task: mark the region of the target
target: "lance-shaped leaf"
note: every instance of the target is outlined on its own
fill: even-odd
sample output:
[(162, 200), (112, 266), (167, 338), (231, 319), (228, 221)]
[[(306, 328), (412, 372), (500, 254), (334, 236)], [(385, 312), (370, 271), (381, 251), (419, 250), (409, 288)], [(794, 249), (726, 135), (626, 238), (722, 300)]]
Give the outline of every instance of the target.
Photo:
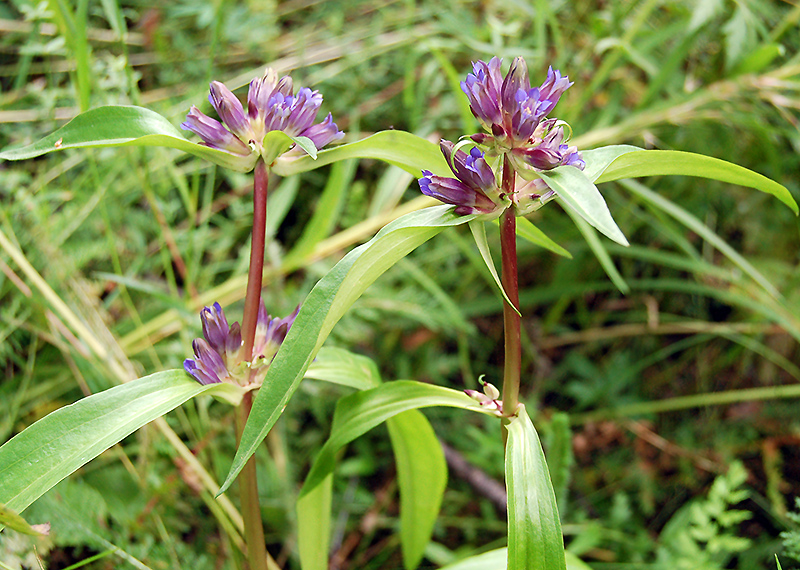
[(348, 309), (379, 276), (417, 247), (446, 228), (471, 221), (475, 216), (456, 216), (452, 206), (434, 206), (402, 216), (384, 227), (372, 240), (350, 252), (316, 284), (302, 305), (299, 313), (273, 361), (255, 400), (231, 468), (220, 492), (225, 491), (280, 416), (314, 358), (333, 327)]
[[(592, 175), (597, 174), (597, 183), (627, 178), (666, 175), (684, 175), (712, 179), (752, 188), (771, 194), (787, 205), (796, 215), (800, 211), (796, 202), (789, 191), (782, 185), (762, 175), (740, 166), (720, 159), (682, 151), (640, 150), (621, 154), (598, 173), (602, 161), (598, 161), (597, 166), (592, 166)], [(589, 161), (586, 168), (589, 170)]]
[[(439, 570), (506, 570), (508, 557), (507, 552), (508, 548), (502, 548), (475, 555), (440, 568)], [(566, 558), (566, 566), (567, 570), (591, 570), (591, 567), (585, 563), (577, 556), (568, 551), (565, 552)]]
[(87, 397), (53, 412), (33, 424), (0, 447), (0, 503), (17, 512), (21, 512), (40, 496), (70, 474), (142, 426), (165, 414), (189, 399), (201, 394), (211, 394), (233, 402), (240, 401), (244, 389), (230, 384), (199, 385), (182, 370), (169, 370), (138, 379)]
[(24, 518), (14, 511), (2, 504), (0, 504), (0, 529), (5, 527), (23, 534), (34, 536), (46, 535), (47, 533), (31, 526)]
[(544, 454), (536, 431), (523, 406), (521, 406), (518, 415), (509, 422), (506, 449), (505, 472), (508, 497), (508, 570), (564, 570), (566, 566), (562, 531), (554, 492)]
[(416, 176), (420, 176), (423, 169), (429, 170), (436, 174), (445, 176), (451, 172), (437, 145), (420, 137), (404, 131), (389, 130), (380, 132), (359, 141), (319, 151), (315, 160), (308, 156), (290, 157), (286, 156), (279, 158), (273, 166), (273, 172), (282, 176), (287, 176), (310, 170), (337, 161), (356, 158), (364, 158), (377, 159), (397, 166)]
[[(48, 153), (69, 148), (136, 146), (155, 146), (173, 148), (198, 156), (225, 167), (242, 172), (252, 170), (259, 155), (253, 153), (245, 157), (191, 142), (182, 136), (184, 135), (165, 118), (149, 109), (133, 106), (105, 106), (90, 110), (77, 116), (69, 122), (49, 135), (30, 145), (21, 148), (6, 150), (0, 153), (0, 159), (17, 160), (32, 158)], [(282, 132), (284, 138), (291, 144), (292, 140)], [(274, 142), (285, 145), (284, 140)]]
[(406, 411), (427, 407), (440, 406), (453, 407), (488, 413), (463, 392), (439, 386), (406, 380), (397, 380), (369, 390), (358, 392), (341, 399), (337, 405), (331, 429), (331, 434), (315, 460), (300, 493), (301, 497), (307, 494), (323, 481), (334, 470), (336, 454), (340, 448), (388, 419)]
[(539, 173), (542, 178), (556, 193), (564, 203), (599, 231), (614, 241), (625, 246), (629, 245), (627, 240), (613, 219), (604, 199), (597, 188), (587, 176), (580, 170), (572, 166), (562, 166), (552, 170)]
[[(434, 524), (439, 512), (447, 479), (447, 467), (441, 446), (427, 418), (417, 410), (408, 410), (386, 420), (395, 458), (400, 494), (400, 533), (404, 564), (409, 569), (417, 567), (430, 540)], [(331, 473), (324, 481), (306, 494), (298, 502), (298, 535), (301, 563), (304, 570), (327, 570), (330, 533)], [(381, 385), (377, 367), (372, 359), (337, 348), (323, 347), (306, 373), (305, 378), (312, 378), (366, 390)]]

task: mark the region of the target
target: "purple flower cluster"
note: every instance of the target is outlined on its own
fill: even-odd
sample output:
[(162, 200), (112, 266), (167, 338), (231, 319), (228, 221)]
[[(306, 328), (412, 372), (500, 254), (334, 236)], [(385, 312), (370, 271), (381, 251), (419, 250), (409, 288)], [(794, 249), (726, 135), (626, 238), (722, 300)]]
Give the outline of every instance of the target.
[[(454, 144), (442, 140), (441, 149), (457, 178), (434, 176), (430, 171), (424, 171), (419, 183), (423, 193), (447, 203), (456, 205), (455, 214), (485, 214), (498, 215), (513, 203), (517, 215), (524, 215), (535, 210), (556, 195), (536, 173), (566, 165), (584, 169), (585, 163), (576, 147), (568, 145), (563, 122), (546, 116), (552, 111), (562, 95), (572, 84), (569, 79), (550, 67), (545, 82), (539, 87), (531, 87), (526, 64), (522, 57), (515, 58), (505, 78), (501, 73), (501, 60), (494, 56), (488, 63), (481, 61), (473, 64), (473, 70), (461, 84), (461, 88), (468, 97), (471, 111), (488, 132), (475, 134), (470, 137), (476, 144), (487, 149), (487, 154), (474, 147), (469, 155), (459, 150), (451, 157)], [(485, 159), (486, 155), (507, 157), (514, 168), (529, 182), (508, 192), (498, 188), (495, 175)]]
[(547, 115), (552, 111), (563, 93), (573, 84), (557, 70), (549, 68), (547, 78), (541, 86), (532, 88), (524, 58), (515, 58), (505, 78), (501, 78), (500, 67), (502, 61), (494, 56), (488, 64), (482, 61), (473, 64), (473, 70), (461, 84), (462, 89), (468, 97), (473, 114), (490, 134), (482, 133), (472, 136), (478, 144), (493, 146), (499, 152), (512, 152), (533, 168), (545, 170), (568, 164), (579, 167), (583, 164), (576, 147), (563, 144), (564, 136), (563, 128), (556, 119), (546, 119)]
[(273, 358), (298, 314), (299, 307), (290, 315), (282, 319), (270, 317), (262, 301), (259, 306), (252, 360), (246, 363), (242, 358), (242, 337), (239, 323), (235, 322), (230, 326), (220, 305), (216, 302), (210, 307), (204, 307), (200, 314), (204, 338), (195, 339), (192, 343), (195, 359), (185, 359), (184, 369), (202, 385), (224, 382), (228, 382), (242, 386), (260, 385)]
[(455, 213), (460, 215), (469, 214), (499, 214), (511, 203), (502, 197), (496, 181), (494, 172), (484, 159), (484, 153), (473, 147), (468, 154), (460, 150), (456, 150), (452, 142), (441, 140), (440, 148), (456, 178), (443, 177), (434, 175), (430, 171), (422, 170), (423, 177), (418, 181), (422, 192), (443, 202), (456, 205)]
[(271, 131), (281, 131), (293, 137), (301, 136), (309, 138), (317, 149), (343, 137), (344, 133), (339, 131), (330, 114), (321, 123), (313, 124), (323, 99), (318, 91), (302, 88), (294, 95), (292, 79), (287, 75), (279, 79), (274, 70), (268, 69), (263, 77), (254, 79), (250, 83), (246, 110), (236, 96), (221, 82), (215, 81), (210, 84), (209, 100), (223, 123), (209, 117), (193, 106), (181, 127), (200, 136), (204, 145), (225, 151), (240, 157), (248, 157), (253, 154), (260, 155), (265, 135)]

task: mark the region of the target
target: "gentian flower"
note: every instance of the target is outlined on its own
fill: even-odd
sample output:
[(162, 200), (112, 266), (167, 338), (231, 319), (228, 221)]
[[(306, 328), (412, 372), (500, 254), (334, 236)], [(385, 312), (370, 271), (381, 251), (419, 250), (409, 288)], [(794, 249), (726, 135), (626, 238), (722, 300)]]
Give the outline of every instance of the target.
[(251, 388), (260, 386), (270, 364), (298, 313), (299, 307), (290, 315), (282, 319), (270, 318), (262, 301), (259, 306), (253, 352), (253, 358), (249, 363), (242, 359), (242, 339), (239, 322), (229, 326), (221, 306), (217, 303), (203, 309), (200, 314), (204, 338), (195, 339), (192, 343), (195, 359), (185, 359), (184, 369), (202, 385), (225, 382)]
[[(278, 79), (277, 73), (269, 68), (263, 77), (254, 79), (250, 83), (246, 110), (236, 96), (222, 82), (214, 81), (210, 84), (209, 100), (223, 123), (211, 118), (192, 106), (182, 127), (200, 136), (205, 146), (225, 151), (233, 155), (231, 162), (243, 171), (253, 168), (259, 156), (270, 166), (280, 154), (284, 153), (289, 145), (285, 137), (277, 139), (267, 136), (269, 132), (280, 131), (291, 137), (307, 137), (317, 150), (345, 135), (339, 131), (330, 114), (321, 123), (313, 124), (322, 102), (322, 95), (307, 88), (301, 88), (294, 94), (292, 80), (288, 75)], [(302, 152), (298, 149), (290, 151), (298, 155)]]
[(472, 112), (487, 132), (474, 134), (470, 138), (476, 143), (487, 148), (489, 154), (507, 156), (516, 171), (521, 175), (523, 185), (512, 193), (510, 198), (518, 215), (525, 215), (537, 209), (556, 195), (536, 173), (567, 165), (583, 170), (586, 165), (576, 147), (568, 145), (563, 123), (555, 118), (548, 118), (564, 92), (573, 84), (557, 70), (549, 68), (547, 77), (541, 86), (532, 88), (525, 61), (519, 57), (514, 59), (506, 76), (502, 77), (500, 69), (501, 60), (495, 57), (488, 62), (479, 61), (473, 64), (473, 70), (460, 85), (468, 98)]
[(455, 213), (460, 215), (471, 214), (483, 214), (497, 217), (511, 202), (502, 196), (493, 171), (484, 158), (484, 153), (473, 147), (468, 154), (461, 150), (454, 150), (456, 146), (452, 142), (441, 140), (440, 148), (456, 178), (437, 176), (426, 170), (422, 170), (423, 176), (419, 181), (421, 192), (446, 203), (456, 205)]

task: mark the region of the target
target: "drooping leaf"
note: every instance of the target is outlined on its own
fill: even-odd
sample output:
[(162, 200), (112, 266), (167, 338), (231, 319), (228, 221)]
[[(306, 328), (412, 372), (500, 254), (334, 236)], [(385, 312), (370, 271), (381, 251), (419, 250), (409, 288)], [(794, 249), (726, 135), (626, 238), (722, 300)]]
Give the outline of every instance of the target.
[(0, 447), (0, 503), (19, 513), (57, 483), (104, 451), (147, 423), (165, 414), (189, 399), (204, 393), (211, 394), (233, 401), (241, 400), (242, 389), (229, 384), (200, 385), (182, 370), (169, 370), (138, 379), (87, 397), (51, 413), (30, 426)]
[(8, 160), (18, 160), (36, 157), (47, 153), (70, 148), (137, 146), (156, 146), (174, 148), (209, 160), (215, 163), (240, 172), (247, 172), (255, 166), (257, 154), (245, 158), (239, 157), (227, 152), (190, 142), (166, 119), (157, 113), (145, 108), (133, 106), (105, 106), (92, 109), (79, 115), (63, 126), (44, 138), (32, 144), (21, 148), (6, 150), (0, 153), (0, 158)]
[(564, 203), (599, 231), (617, 243), (627, 246), (628, 242), (611, 215), (605, 201), (597, 188), (587, 176), (580, 169), (570, 166), (562, 166), (549, 171), (538, 173), (557, 194)]
[(553, 488), (542, 448), (536, 430), (522, 405), (517, 416), (508, 423), (508, 439), (506, 447), (505, 473), (508, 496), (508, 570), (564, 570), (566, 566), (562, 531)]
[(304, 496), (321, 483), (334, 468), (336, 454), (340, 448), (390, 418), (408, 410), (436, 406), (456, 407), (486, 413), (472, 399), (462, 392), (439, 386), (412, 381), (400, 380), (384, 384), (370, 390), (358, 392), (341, 399), (337, 405), (332, 427), (331, 434), (315, 460), (299, 495)]
[(418, 566), (431, 537), (435, 521), (438, 515), (447, 481), (447, 466), (441, 446), (430, 424), (422, 413), (417, 410), (409, 410), (386, 420), (395, 457), (400, 495), (400, 521), (401, 543), (404, 565), (407, 570), (413, 570)]
[(537, 245), (564, 257), (571, 259), (572, 255), (564, 248), (555, 242), (525, 217), (518, 217), (517, 222), (516, 231), (517, 235)]
[(341, 348), (331, 347), (322, 347), (306, 372), (304, 377), (351, 387), (361, 390), (366, 390), (378, 386), (381, 382), (380, 376), (377, 366), (373, 360), (365, 356), (356, 354)]
[(456, 216), (451, 206), (434, 206), (402, 216), (385, 227), (370, 241), (347, 254), (312, 290), (302, 305), (300, 312), (274, 359), (255, 401), (232, 466), (220, 492), (228, 488), (246, 461), (251, 456), (277, 420), (302, 379), (306, 370), (334, 326), (346, 311), (377, 278), (411, 251), (447, 227), (469, 222), (475, 216)]
[(496, 270), (492, 257), (486, 235), (484, 223), (482, 220), (474, 220), (468, 223), (476, 244), (483, 260), (487, 267), (494, 281), (507, 304), (512, 307), (517, 314), (521, 316), (519, 310), (510, 300), (504, 289), (500, 278)]

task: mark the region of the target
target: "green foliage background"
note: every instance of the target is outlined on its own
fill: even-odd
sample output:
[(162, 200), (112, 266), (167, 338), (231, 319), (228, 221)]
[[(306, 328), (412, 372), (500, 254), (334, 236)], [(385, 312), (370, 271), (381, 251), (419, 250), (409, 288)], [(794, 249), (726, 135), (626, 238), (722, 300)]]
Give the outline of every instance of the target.
[[(800, 9), (786, 3), (739, 0), (612, 2), (328, 2), (133, 1), (13, 2), (0, 5), (0, 148), (29, 144), (81, 111), (104, 104), (137, 104), (152, 108), (179, 125), (192, 103), (209, 112), (206, 83), (215, 78), (239, 88), (270, 65), (319, 90), (349, 141), (392, 127), (437, 140), (477, 131), (458, 84), (478, 58), (525, 56), (535, 85), (552, 64), (576, 82), (559, 103), (558, 116), (570, 122), (580, 149), (615, 143), (698, 152), (741, 164), (782, 183), (798, 196)], [(797, 219), (769, 195), (700, 179), (658, 178), (600, 186), (615, 218), (633, 246), (626, 249), (602, 241), (629, 292), (621, 295), (569, 216), (553, 203), (532, 220), (573, 255), (569, 260), (520, 241), (524, 399), (542, 433), (556, 487), (568, 547), (596, 569), (705, 567), (747, 569), (769, 565), (798, 524), (786, 511), (799, 491), (796, 396), (800, 302)], [(198, 307), (217, 300), (238, 320), (244, 294), (250, 215), (248, 177), (163, 149), (72, 150), (21, 163), (0, 164), (0, 228), (23, 259), (0, 250), (0, 442), (50, 411), (126, 379), (181, 365), (199, 331)], [(177, 434), (220, 481), (228, 470), (234, 448), (232, 420), (223, 406), (198, 398), (168, 416), (164, 425), (139, 430), (24, 512), (30, 522), (53, 521), (53, 544), (37, 547), (54, 568), (101, 555), (85, 567), (229, 568), (239, 554), (212, 490), (196, 479), (169, 433)], [(335, 328), (330, 342), (373, 358), (385, 379), (413, 379), (472, 389), (479, 374), (499, 383), (502, 352), (501, 301), (466, 227), (442, 233), (380, 279)], [(272, 314), (287, 315), (337, 260), (401, 213), (419, 192), (411, 175), (378, 161), (364, 161), (275, 180), (269, 204), (267, 305)], [(334, 487), (334, 548), (340, 568), (399, 568), (397, 483), (385, 429), (353, 441), (338, 467)], [(329, 434), (334, 402), (350, 390), (306, 380), (260, 453), (262, 494), (270, 552), (289, 568), (297, 567), (293, 506), (311, 461)], [(453, 473), (425, 564), (434, 567), (504, 543), (505, 515), (469, 483)], [(441, 439), (498, 482), (502, 480), (502, 452), (495, 422), (437, 408), (426, 412)], [(743, 273), (720, 244), (728, 244), (766, 277), (775, 294)], [(0, 537), (0, 562), (26, 558), (32, 544), (17, 546), (5, 532)], [(647, 188), (679, 209), (675, 216), (655, 207)], [(106, 352), (99, 358), (91, 343), (99, 341)]]

